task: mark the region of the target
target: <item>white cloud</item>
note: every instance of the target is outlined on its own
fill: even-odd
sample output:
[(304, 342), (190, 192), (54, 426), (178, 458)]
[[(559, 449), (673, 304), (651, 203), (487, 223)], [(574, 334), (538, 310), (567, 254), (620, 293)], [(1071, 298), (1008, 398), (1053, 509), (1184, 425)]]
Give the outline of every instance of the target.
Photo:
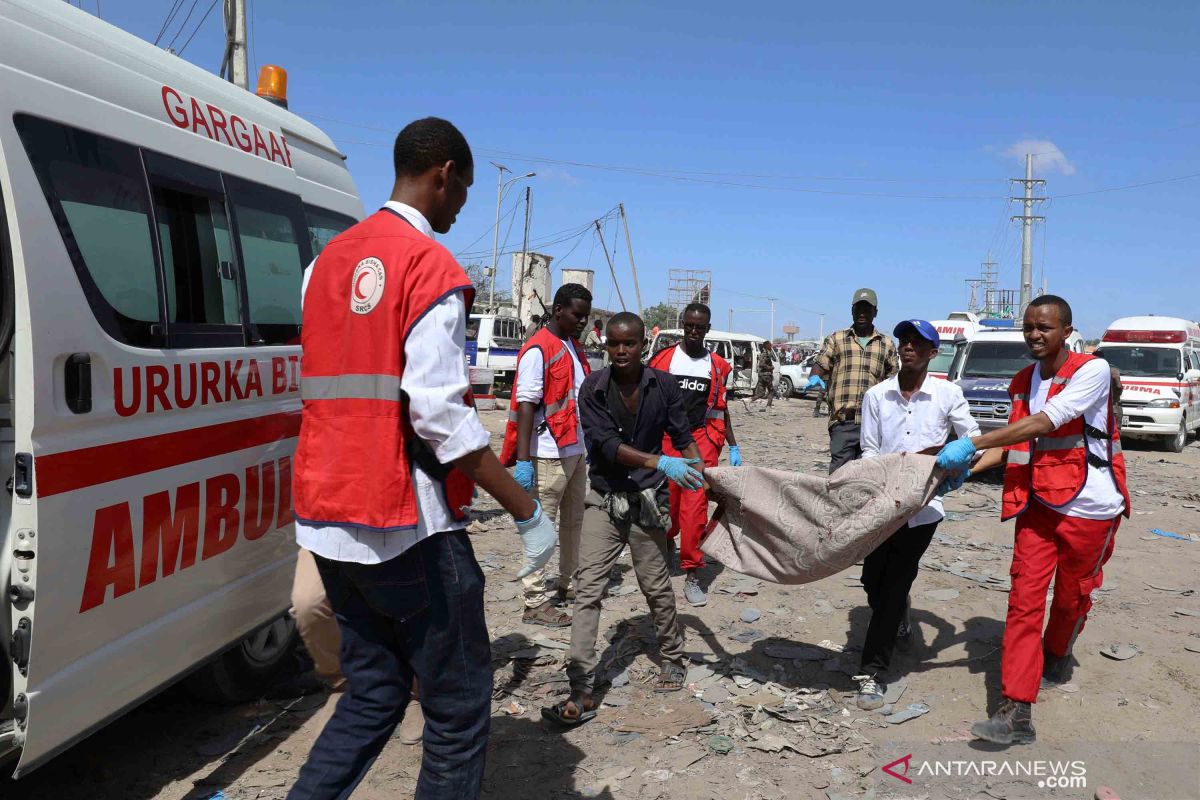
[(1065, 175), (1074, 175), (1077, 169), (1067, 158), (1060, 148), (1050, 140), (1023, 139), (1016, 142), (1002, 152), (1003, 156), (1015, 159), (1023, 167), (1026, 154), (1031, 153), (1035, 154), (1034, 163), (1035, 174), (1046, 174), (1056, 172)]

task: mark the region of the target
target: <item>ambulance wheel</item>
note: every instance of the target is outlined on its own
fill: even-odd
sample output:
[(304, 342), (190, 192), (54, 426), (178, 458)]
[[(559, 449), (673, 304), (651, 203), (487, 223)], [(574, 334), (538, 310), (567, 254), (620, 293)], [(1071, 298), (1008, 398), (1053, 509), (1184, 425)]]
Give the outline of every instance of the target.
[(1165, 441), (1165, 447), (1167, 451), (1174, 453), (1181, 453), (1185, 449), (1188, 438), (1188, 433), (1186, 419), (1181, 419), (1180, 426), (1175, 435)]
[(256, 630), (236, 645), (190, 676), (186, 683), (187, 689), (200, 700), (223, 705), (233, 705), (243, 703), (259, 697), (271, 680), (290, 664), (298, 636), (294, 619), (288, 614), (283, 614), (275, 620)]
[(779, 396), (782, 398), (792, 398), (794, 391), (794, 386), (792, 381), (788, 376), (783, 376), (780, 380)]

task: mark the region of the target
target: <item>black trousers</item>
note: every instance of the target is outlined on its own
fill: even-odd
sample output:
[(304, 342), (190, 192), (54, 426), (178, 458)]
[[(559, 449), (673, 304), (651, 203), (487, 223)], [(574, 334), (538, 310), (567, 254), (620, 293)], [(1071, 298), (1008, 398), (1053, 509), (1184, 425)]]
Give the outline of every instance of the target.
[(864, 561), (861, 581), (864, 587), (872, 613), (862, 653), (861, 668), (864, 674), (877, 675), (889, 669), (898, 629), (904, 615), (907, 597), (918, 573), (920, 559), (930, 544), (938, 522), (912, 527), (903, 527), (868, 556)]
[(851, 461), (859, 459), (862, 454), (860, 439), (861, 424), (857, 422), (837, 422), (829, 428), (831, 459), (829, 469), (830, 474)]

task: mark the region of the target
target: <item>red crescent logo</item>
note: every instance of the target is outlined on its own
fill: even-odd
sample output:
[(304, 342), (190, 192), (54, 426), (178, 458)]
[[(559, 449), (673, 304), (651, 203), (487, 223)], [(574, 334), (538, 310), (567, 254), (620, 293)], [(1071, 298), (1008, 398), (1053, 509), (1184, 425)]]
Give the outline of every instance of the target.
[(372, 273), (368, 270), (364, 270), (357, 278), (354, 283), (353, 291), (355, 298), (361, 302), (367, 300), (369, 296), (362, 292), (361, 285), (363, 279), (372, 276)]

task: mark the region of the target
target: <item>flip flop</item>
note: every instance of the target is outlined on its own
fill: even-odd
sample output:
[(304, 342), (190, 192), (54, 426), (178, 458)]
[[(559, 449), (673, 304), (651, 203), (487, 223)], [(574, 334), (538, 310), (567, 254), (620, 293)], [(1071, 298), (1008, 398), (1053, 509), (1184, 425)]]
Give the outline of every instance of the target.
[(668, 662), (664, 666), (656, 683), (653, 690), (656, 693), (672, 693), (682, 690), (686, 679), (686, 674), (682, 667), (672, 662)]
[(564, 713), (567, 703), (578, 706), (570, 700), (565, 700), (548, 707), (541, 708), (541, 715), (544, 720), (555, 723), (560, 726), (569, 728), (581, 725), (597, 716), (596, 708), (586, 710), (581, 708), (578, 716), (567, 717)]

